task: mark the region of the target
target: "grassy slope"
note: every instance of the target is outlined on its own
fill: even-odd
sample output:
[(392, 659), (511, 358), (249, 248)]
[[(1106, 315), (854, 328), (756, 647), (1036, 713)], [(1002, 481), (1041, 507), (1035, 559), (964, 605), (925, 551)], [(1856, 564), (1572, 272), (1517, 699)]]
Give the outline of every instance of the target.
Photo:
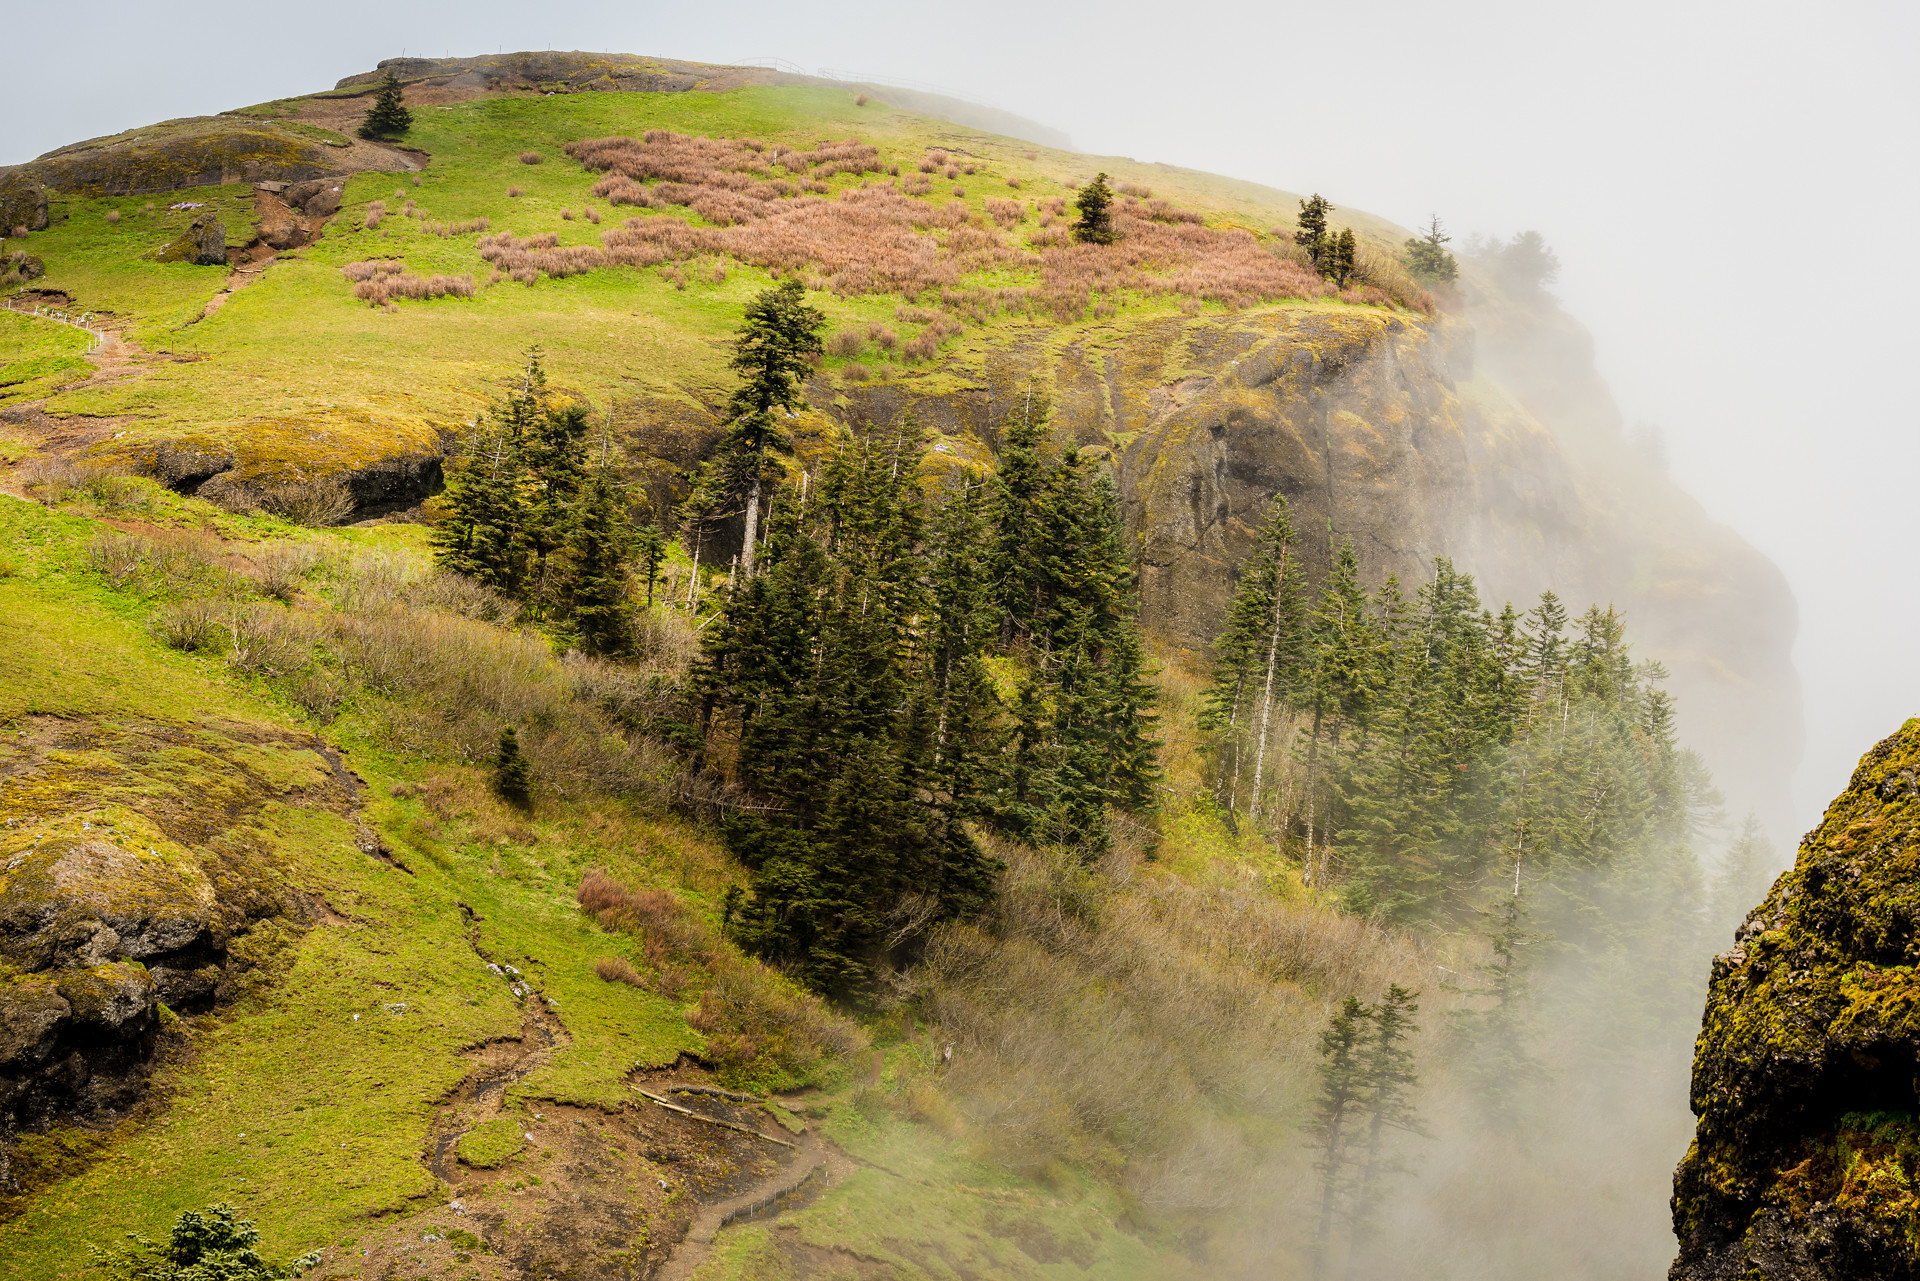
[[(26, 1138), (15, 1158), (38, 1184), (18, 1217), (0, 1225), (0, 1281), (93, 1276), (83, 1248), (131, 1230), (157, 1234), (181, 1208), (230, 1199), (261, 1224), (269, 1251), (282, 1256), (323, 1244), (342, 1251), (378, 1222), (443, 1214), (444, 1195), (421, 1159), (439, 1101), (473, 1066), (463, 1050), (521, 1032), (521, 1010), (475, 950), (518, 967), (561, 1015), (572, 1041), (513, 1088), (519, 1099), (615, 1108), (632, 1103), (624, 1073), (703, 1047), (678, 1004), (593, 976), (593, 961), (634, 946), (585, 922), (571, 898), (584, 868), (599, 863), (627, 882), (668, 887), (710, 912), (733, 870), (707, 834), (673, 819), (603, 807), (550, 807), (524, 825), (494, 804), (473, 772), (383, 756), (349, 715), (324, 732), (368, 784), (361, 816), (415, 876), (360, 853), (347, 820), (291, 798), (321, 773), (317, 757), (295, 746), (247, 760), (290, 795), (263, 803), (251, 827), (289, 881), (330, 908), (329, 921), (301, 933), (266, 931), (286, 944), (271, 982), (224, 1015), (189, 1021), (168, 1033), (153, 1115), (101, 1136), (70, 1130)], [(1175, 1270), (1164, 1250), (1119, 1225), (1126, 1207), (1114, 1190), (1080, 1179), (1042, 1187), (983, 1163), (879, 1100), (908, 1090), (933, 1062), (927, 1045), (888, 1027), (881, 1089), (825, 1104), (815, 1122), (868, 1167), (789, 1220), (808, 1247), (853, 1251), (907, 1277), (1120, 1275)], [(86, 566), (85, 546), (99, 524), (0, 496), (0, 542), (14, 551), (19, 573), (0, 579), (0, 614), (11, 626), (0, 656), (0, 729), (50, 715), (101, 728), (147, 721), (195, 736), (195, 749), (153, 763), (128, 792), (233, 789), (218, 763), (247, 729), (311, 736), (298, 713), (212, 659), (180, 656), (146, 634), (152, 600), (106, 588)], [(759, 1225), (725, 1236), (702, 1278), (784, 1276), (792, 1262)], [(84, 791), (36, 828), (0, 835), (0, 858), (50, 823), (137, 822), (141, 799), (120, 807)], [(234, 541), (287, 531), (156, 492), (159, 522), (215, 524)], [(412, 536), (403, 528), (325, 535), (360, 551)], [(31, 781), (0, 792), (0, 811), (32, 813)], [(440, 794), (439, 817), (416, 797), (420, 778)], [(471, 944), (462, 905), (478, 914)]]
[(65, 383), (84, 378), (92, 372), (92, 366), (83, 358), (90, 345), (89, 337), (77, 329), (56, 321), (0, 310), (0, 405), (44, 397)]
[[(158, 1230), (182, 1207), (229, 1197), (259, 1219), (272, 1247), (286, 1252), (336, 1238), (367, 1217), (417, 1205), (435, 1189), (419, 1157), (436, 1101), (469, 1070), (462, 1049), (521, 1030), (518, 1005), (468, 944), (459, 901), (481, 912), (480, 944), (519, 964), (565, 1011), (573, 1042), (525, 1086), (545, 1097), (609, 1103), (630, 1066), (667, 1062), (702, 1043), (675, 1007), (652, 995), (594, 979), (591, 960), (624, 949), (571, 908), (571, 890), (589, 861), (634, 874), (628, 827), (598, 827), (618, 839), (613, 846), (567, 818), (487, 841), (497, 814), (431, 843), (411, 806), (383, 795), (407, 765), (355, 750), (353, 766), (371, 785), (365, 818), (418, 874), (411, 877), (359, 852), (351, 826), (338, 816), (276, 801), (262, 808), (258, 832), (302, 890), (324, 900), (345, 922), (316, 927), (294, 941), (285, 978), (225, 1020), (203, 1022), (180, 1033), (184, 1064), (166, 1072), (161, 1089), (171, 1098), (154, 1123), (116, 1133), (104, 1161), (32, 1199), (24, 1216), (0, 1227), (0, 1278), (81, 1276), (82, 1241), (107, 1241), (124, 1229)], [(289, 710), (229, 678), (217, 664), (162, 650), (141, 628), (146, 602), (101, 588), (83, 568), (80, 547), (95, 526), (0, 496), (0, 543), (25, 552), (25, 573), (0, 580), (0, 616), (9, 620), (8, 643), (0, 649), (0, 726), (41, 714), (114, 723), (137, 717), (202, 735), (226, 721), (295, 729)], [(217, 784), (183, 760), (158, 769), (156, 784), (198, 788)], [(0, 793), (10, 813), (24, 798)], [(7, 834), (5, 850), (29, 838)]]
[[(731, 263), (724, 282), (694, 272), (679, 290), (661, 272), (616, 268), (529, 287), (502, 283), (470, 299), (404, 304), (389, 314), (355, 301), (340, 266), (372, 256), (403, 256), (409, 271), (487, 277), (472, 234), (440, 239), (420, 224), (488, 216), (494, 232), (558, 233), (562, 244), (596, 244), (600, 227), (558, 215), (581, 208), (594, 178), (560, 152), (571, 140), (661, 127), (716, 136), (748, 135), (806, 146), (821, 138), (859, 136), (910, 173), (928, 146), (967, 152), (983, 169), (961, 180), (976, 211), (990, 197), (1065, 195), (1097, 167), (1227, 222), (1262, 231), (1291, 218), (1293, 197), (1254, 185), (1162, 166), (1062, 153), (854, 100), (832, 88), (754, 88), (720, 93), (507, 96), (418, 110), (408, 142), (435, 157), (416, 186), (399, 174), (361, 174), (349, 180), (343, 208), (317, 244), (287, 255), (205, 321), (193, 319), (225, 281), (224, 270), (149, 263), (139, 255), (165, 239), (168, 216), (142, 214), (146, 198), (60, 201), (66, 218), (31, 242), (47, 263), (46, 287), (68, 290), (78, 305), (132, 316), (135, 340), (197, 361), (159, 365), (138, 379), (58, 396), (48, 406), (53, 413), (127, 414), (144, 420), (133, 435), (204, 435), (240, 446), (241, 462), (352, 465), (431, 442), (431, 429), (463, 423), (508, 375), (529, 342), (545, 346), (555, 380), (598, 399), (611, 389), (671, 399), (691, 394), (710, 400), (725, 381), (722, 346), (749, 294), (769, 283), (765, 273)], [(895, 324), (893, 297), (817, 297), (835, 325), (882, 319), (910, 338), (914, 326)], [(1075, 332), (1003, 317), (951, 344), (976, 353), (1016, 334), (1067, 341)], [(1171, 299), (1134, 299), (1124, 317), (1168, 315)], [(364, 228), (366, 207), (384, 199), (393, 210), (378, 231)], [(234, 202), (245, 189), (221, 188), (178, 197)], [(408, 197), (426, 214), (420, 221), (396, 215)], [(249, 215), (237, 206), (228, 213), (231, 240)], [(1390, 241), (1394, 230), (1362, 216), (1360, 225)], [(528, 148), (547, 157), (537, 166), (517, 161)], [(599, 203), (611, 226), (629, 213)], [(972, 283), (1018, 283), (1004, 272)], [(932, 198), (945, 202), (951, 185), (941, 182)], [(104, 221), (109, 208), (124, 212), (118, 225)], [(13, 359), (0, 338), (0, 361)]]

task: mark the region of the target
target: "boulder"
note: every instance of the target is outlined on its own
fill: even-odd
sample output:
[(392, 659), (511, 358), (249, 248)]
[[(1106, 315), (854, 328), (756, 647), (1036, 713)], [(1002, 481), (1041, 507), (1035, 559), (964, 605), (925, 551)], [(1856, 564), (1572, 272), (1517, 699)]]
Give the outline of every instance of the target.
[(159, 253), (159, 262), (185, 262), (197, 265), (225, 265), (228, 261), (224, 223), (218, 216), (210, 213), (203, 213), (173, 242)]
[(211, 919), (215, 898), (213, 887), (197, 864), (186, 858), (123, 848), (103, 839), (69, 838), (43, 843), (0, 883), (0, 952), (30, 971), (70, 964), (94, 966), (116, 958), (138, 959), (176, 951), (199, 939)]
[(1795, 863), (1737, 931), (1734, 948), (1715, 960), (1694, 1063), (1691, 1103), (1698, 1120), (1696, 1137), (1676, 1173), (1672, 1206), (1681, 1251), (1669, 1274), (1672, 1281), (1718, 1281), (1722, 1278), (1828, 1281), (1920, 1278), (1920, 1240), (1913, 1231), (1920, 1204), (1910, 1179), (1920, 1141), (1920, 881), (1920, 720), (1912, 720), (1868, 753), (1817, 829), (1804, 838)]
[(150, 972), (158, 999), (171, 1007), (179, 1007), (213, 996), (223, 973), (218, 966), (209, 965), (197, 969), (177, 968), (164, 966), (154, 967)]
[(156, 1003), (155, 984), (145, 968), (136, 964), (121, 962), (85, 969), (70, 970), (61, 974), (57, 990), (70, 1007), (72, 1017), (76, 1022), (111, 1032), (132, 1031), (152, 1013)]
[(49, 211), (47, 191), (43, 183), (22, 172), (0, 170), (0, 235), (19, 227), (31, 231), (44, 230), (49, 224)]
[(68, 1000), (59, 993), (57, 981), (49, 977), (31, 976), (0, 983), (0, 1069), (22, 1070), (38, 1064), (51, 1052), (59, 1024), (68, 1018), (71, 1008)]
[(341, 203), (346, 179), (339, 177), (327, 177), (288, 185), (281, 197), (290, 206), (300, 209), (310, 217), (325, 217), (337, 212)]

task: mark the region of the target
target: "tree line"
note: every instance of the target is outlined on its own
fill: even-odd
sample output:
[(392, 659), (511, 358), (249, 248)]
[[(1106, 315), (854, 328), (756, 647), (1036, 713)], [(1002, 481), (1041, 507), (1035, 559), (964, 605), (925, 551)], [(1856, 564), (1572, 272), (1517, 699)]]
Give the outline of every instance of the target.
[(1109, 814), (1150, 808), (1158, 773), (1152, 727), (1155, 690), (1146, 674), (1115, 489), (1104, 465), (1051, 445), (1045, 400), (1036, 394), (1009, 419), (998, 465), (986, 476), (959, 470), (935, 482), (920, 466), (928, 441), (911, 420), (853, 426), (814, 477), (804, 474), (773, 486), (769, 532), (756, 569), (726, 600), (692, 674), (702, 765), (727, 777), (739, 794), (721, 821), (729, 848), (752, 872), (750, 887), (727, 903), (727, 928), (744, 946), (829, 993), (857, 995), (884, 964), (904, 962), (933, 923), (978, 912), (991, 903), (996, 865), (975, 842), (968, 825), (1095, 854), (1109, 841)]

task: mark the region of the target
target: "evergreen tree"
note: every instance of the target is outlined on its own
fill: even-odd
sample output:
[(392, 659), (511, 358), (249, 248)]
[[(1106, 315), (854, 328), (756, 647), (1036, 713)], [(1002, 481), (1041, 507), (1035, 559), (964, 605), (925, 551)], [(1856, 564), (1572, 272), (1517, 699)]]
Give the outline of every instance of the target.
[(1478, 982), (1461, 987), (1463, 994), (1482, 1003), (1457, 1009), (1452, 1015), (1465, 1045), (1463, 1073), (1490, 1120), (1501, 1129), (1515, 1129), (1521, 1121), (1520, 1105), (1529, 1087), (1545, 1079), (1546, 1072), (1530, 1047), (1527, 1003), (1531, 970), (1526, 951), (1547, 942), (1547, 936), (1533, 928), (1524, 894), (1503, 894), (1485, 915), (1489, 959), (1478, 967)]
[(1320, 1039), (1320, 1092), (1315, 1102), (1313, 1119), (1320, 1198), (1312, 1254), (1312, 1276), (1317, 1279), (1325, 1275), (1336, 1220), (1346, 1199), (1351, 1196), (1353, 1151), (1366, 1098), (1364, 1058), (1372, 1010), (1350, 995), (1331, 1018)]
[(1341, 228), (1337, 234), (1330, 234), (1325, 238), (1323, 251), (1317, 263), (1321, 275), (1340, 287), (1345, 288), (1354, 280), (1357, 270), (1357, 241), (1351, 228)]
[(1413, 1016), (1418, 1013), (1417, 994), (1396, 984), (1391, 984), (1381, 1000), (1369, 1007), (1366, 1040), (1356, 1057), (1360, 1092), (1360, 1120), (1364, 1125), (1364, 1134), (1356, 1137), (1357, 1160), (1347, 1272), (1350, 1278), (1359, 1275), (1357, 1265), (1363, 1263), (1386, 1179), (1401, 1168), (1388, 1149), (1389, 1130), (1417, 1133), (1421, 1131), (1412, 1095), (1418, 1081), (1414, 1055), (1406, 1042), (1419, 1030)]
[(1717, 948), (1729, 946), (1736, 931), (1750, 912), (1764, 900), (1780, 870), (1776, 848), (1766, 837), (1757, 817), (1749, 814), (1725, 852), (1713, 884), (1710, 904), (1712, 945)]
[(322, 1254), (317, 1249), (283, 1266), (269, 1264), (258, 1252), (259, 1231), (253, 1221), (240, 1218), (235, 1206), (218, 1202), (202, 1211), (184, 1210), (179, 1213), (164, 1244), (129, 1232), (120, 1248), (104, 1250), (91, 1244), (88, 1248), (95, 1264), (114, 1281), (288, 1281), (317, 1264)]
[(1245, 797), (1255, 817), (1260, 813), (1262, 785), (1276, 708), (1288, 712), (1303, 681), (1302, 665), (1308, 646), (1304, 577), (1286, 498), (1276, 493), (1248, 558), (1241, 562), (1224, 629), (1215, 643), (1212, 680), (1204, 695), (1202, 727), (1214, 736), (1218, 770), (1216, 796), (1230, 811), (1240, 804), (1247, 755), (1253, 756), (1251, 789)]
[(1419, 236), (1410, 238), (1405, 242), (1405, 262), (1410, 273), (1422, 281), (1431, 283), (1452, 284), (1457, 278), (1457, 264), (1453, 255), (1443, 247), (1452, 239), (1445, 232), (1438, 216), (1434, 213), (1428, 227)]
[(826, 317), (806, 302), (804, 285), (792, 276), (774, 287), (761, 292), (747, 305), (730, 364), (743, 381), (729, 401), (730, 425), (706, 471), (703, 502), (714, 510), (745, 497), (745, 527), (741, 558), (742, 572), (751, 579), (755, 571), (762, 491), (767, 453), (790, 453), (791, 444), (780, 417), (793, 415), (803, 405), (802, 384), (823, 349), (820, 335)]
[[(723, 610), (695, 673), (709, 750), (731, 746), (738, 784), (753, 800), (722, 820), (729, 847), (753, 871), (753, 888), (732, 916), (733, 933), (750, 950), (787, 968), (820, 991), (855, 995), (869, 983), (877, 966), (907, 958), (926, 924), (979, 911), (990, 900), (994, 867), (961, 826), (978, 767), (969, 759), (975, 739), (955, 707), (982, 694), (965, 642), (956, 642), (943, 671), (923, 629), (942, 609), (922, 581), (923, 503), (915, 471), (925, 439), (908, 421), (888, 431), (865, 431), (844, 442), (827, 464), (814, 502), (776, 507), (764, 572), (742, 583)], [(944, 675), (949, 720), (941, 743), (939, 682)]]
[(1107, 183), (1107, 176), (1103, 171), (1078, 190), (1074, 202), (1079, 216), (1071, 226), (1075, 238), (1084, 243), (1108, 245), (1116, 239), (1111, 210), (1113, 194)]
[(1309, 198), (1300, 202), (1300, 212), (1294, 237), (1295, 243), (1306, 249), (1311, 263), (1319, 271), (1329, 248), (1328, 217), (1334, 207), (1324, 198), (1316, 193)]
[(493, 783), (496, 794), (510, 805), (523, 810), (531, 807), (531, 775), (529, 763), (521, 752), (514, 727), (508, 726), (502, 729), (493, 761), (494, 771)]
[(633, 610), (629, 592), (628, 566), (633, 546), (626, 491), (608, 466), (596, 468), (566, 516), (555, 578), (555, 597), (561, 602), (560, 615), (583, 652), (598, 656), (626, 653), (632, 646)]
[(633, 546), (633, 564), (640, 572), (645, 582), (646, 594), (646, 608), (651, 609), (654, 603), (655, 586), (659, 578), (660, 570), (667, 557), (667, 540), (657, 523), (650, 522), (641, 526), (636, 533)]
[(402, 84), (390, 69), (378, 88), (373, 105), (358, 130), (360, 137), (371, 140), (396, 138), (406, 133), (412, 125), (412, 114), (404, 105)]

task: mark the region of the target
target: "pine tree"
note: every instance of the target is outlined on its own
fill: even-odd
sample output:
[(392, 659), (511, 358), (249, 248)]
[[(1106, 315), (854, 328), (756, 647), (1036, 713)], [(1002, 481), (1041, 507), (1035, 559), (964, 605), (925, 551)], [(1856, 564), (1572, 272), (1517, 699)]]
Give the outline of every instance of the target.
[(1388, 1131), (1421, 1132), (1412, 1096), (1418, 1080), (1413, 1053), (1406, 1043), (1419, 1030), (1412, 1016), (1418, 1013), (1417, 994), (1393, 983), (1380, 1001), (1369, 1007), (1367, 1036), (1356, 1058), (1360, 1090), (1360, 1118), (1365, 1134), (1355, 1140), (1358, 1153), (1347, 1276), (1359, 1276), (1357, 1265), (1363, 1262), (1386, 1178), (1401, 1169), (1387, 1149)]
[(1343, 289), (1347, 287), (1355, 277), (1357, 269), (1357, 241), (1351, 228), (1343, 228), (1336, 234), (1329, 234), (1324, 241), (1325, 247), (1317, 263), (1321, 275)]
[(1105, 173), (1101, 172), (1077, 191), (1074, 203), (1079, 215), (1071, 227), (1075, 238), (1084, 243), (1105, 245), (1113, 243), (1116, 238), (1111, 211), (1113, 196)]
[(803, 284), (791, 276), (774, 287), (761, 292), (747, 305), (730, 364), (743, 381), (729, 401), (730, 425), (707, 469), (708, 500), (715, 509), (744, 497), (745, 526), (741, 557), (742, 572), (751, 579), (755, 571), (761, 500), (767, 453), (789, 453), (792, 445), (780, 421), (803, 406), (802, 385), (823, 348), (820, 336), (826, 317), (807, 303)]
[(1405, 262), (1410, 273), (1422, 281), (1450, 284), (1456, 280), (1458, 269), (1454, 256), (1443, 247), (1452, 239), (1445, 232), (1438, 216), (1433, 214), (1428, 227), (1419, 236), (1410, 238), (1405, 243)]
[(1287, 499), (1276, 493), (1249, 556), (1241, 564), (1222, 633), (1216, 641), (1212, 678), (1204, 697), (1203, 728), (1216, 735), (1219, 772), (1215, 795), (1230, 810), (1238, 806), (1248, 743), (1254, 756), (1252, 788), (1247, 797), (1251, 811), (1257, 817), (1275, 708), (1288, 710), (1302, 681), (1301, 665), (1308, 647), (1303, 576)]
[(645, 582), (646, 594), (646, 608), (651, 609), (654, 603), (654, 594), (661, 567), (667, 557), (667, 539), (657, 523), (649, 522), (640, 527), (635, 535), (633, 550), (633, 564), (640, 572)]
[(1504, 1130), (1515, 1129), (1522, 1119), (1522, 1104), (1530, 1087), (1545, 1079), (1546, 1071), (1529, 1046), (1528, 998), (1532, 968), (1527, 958), (1528, 950), (1545, 943), (1548, 936), (1532, 927), (1525, 894), (1503, 894), (1485, 914), (1489, 959), (1478, 967), (1478, 981), (1460, 989), (1465, 996), (1482, 1004), (1460, 1007), (1450, 1014), (1466, 1047), (1462, 1072), (1492, 1124)]
[(1357, 998), (1348, 996), (1320, 1036), (1320, 1090), (1313, 1116), (1320, 1201), (1312, 1250), (1312, 1276), (1317, 1279), (1325, 1275), (1334, 1228), (1344, 1200), (1351, 1195), (1353, 1151), (1366, 1098), (1364, 1056), (1372, 1011)]
[(1316, 193), (1309, 198), (1300, 202), (1300, 212), (1294, 237), (1295, 243), (1306, 249), (1312, 265), (1319, 271), (1329, 246), (1328, 217), (1334, 207), (1324, 198)]
[(1764, 900), (1780, 870), (1777, 852), (1766, 836), (1756, 816), (1749, 814), (1723, 856), (1718, 873), (1714, 880), (1710, 902), (1712, 941), (1715, 947), (1727, 946), (1749, 913)]
[(605, 464), (595, 469), (567, 514), (555, 577), (555, 597), (560, 603), (558, 612), (583, 652), (597, 656), (627, 653), (632, 647), (633, 610), (629, 592), (628, 569), (633, 544), (625, 488)]
[(521, 752), (514, 728), (509, 726), (502, 729), (493, 761), (494, 769), (493, 785), (496, 794), (510, 805), (523, 810), (531, 807), (531, 775), (529, 763)]
[(406, 133), (412, 125), (412, 114), (404, 105), (402, 86), (395, 74), (390, 69), (376, 92), (375, 100), (358, 131), (361, 137), (369, 140), (394, 138)]

